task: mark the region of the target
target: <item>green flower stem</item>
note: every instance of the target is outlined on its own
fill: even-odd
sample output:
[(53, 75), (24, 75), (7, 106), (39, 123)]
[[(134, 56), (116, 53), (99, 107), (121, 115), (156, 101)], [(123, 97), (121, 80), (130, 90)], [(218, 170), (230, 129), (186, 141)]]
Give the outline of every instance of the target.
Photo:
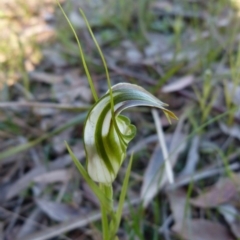
[(130, 173), (131, 173), (131, 169), (133, 160), (133, 153), (130, 158), (126, 173), (125, 172), (125, 177), (123, 183), (120, 196), (119, 201), (118, 207), (115, 215), (116, 221), (115, 231), (116, 233), (118, 229), (121, 221), (123, 208), (124, 206), (126, 196), (128, 188)]
[(106, 209), (102, 206), (101, 205), (101, 210), (102, 218), (101, 216), (102, 224), (102, 230), (103, 240), (109, 240), (108, 233), (108, 222), (107, 218)]
[(102, 221), (103, 239), (104, 240), (111, 240), (111, 235), (112, 235), (109, 227), (108, 216), (113, 216), (113, 194), (112, 185), (99, 184), (100, 189), (105, 196), (109, 199), (110, 207), (109, 205), (107, 209), (105, 206), (101, 205)]

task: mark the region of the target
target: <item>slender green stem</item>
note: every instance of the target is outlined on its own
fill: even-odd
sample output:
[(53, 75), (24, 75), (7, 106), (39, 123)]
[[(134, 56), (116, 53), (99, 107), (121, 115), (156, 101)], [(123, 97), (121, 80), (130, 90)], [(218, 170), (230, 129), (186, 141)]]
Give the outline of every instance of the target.
[[(101, 204), (101, 212), (102, 216), (101, 218), (102, 222), (103, 240), (110, 240), (109, 237), (109, 228), (108, 224), (107, 211), (105, 207)], [(105, 192), (105, 186), (102, 184), (100, 184), (100, 188), (103, 192), (104, 194)]]
[(108, 227), (107, 216), (104, 206), (101, 206), (101, 210), (102, 218), (101, 217), (102, 223), (102, 228), (103, 234), (102, 232), (103, 237), (103, 240), (109, 240), (108, 233)]
[(90, 73), (87, 66), (82, 48), (82, 47), (79, 40), (76, 32), (74, 28), (66, 14), (58, 0), (57, 1), (57, 3), (62, 12), (70, 27), (74, 35), (78, 45), (80, 56), (81, 57), (84, 69), (87, 76), (91, 91), (95, 101), (99, 100), (98, 99), (97, 93), (93, 83), (93, 81), (91, 77)]
[(116, 222), (115, 231), (116, 233), (118, 229), (121, 221), (122, 213), (126, 196), (128, 188), (129, 179), (131, 171), (132, 164), (133, 160), (133, 153), (130, 158), (127, 170), (125, 174), (125, 176), (122, 187), (121, 193), (120, 195), (118, 208), (116, 214)]

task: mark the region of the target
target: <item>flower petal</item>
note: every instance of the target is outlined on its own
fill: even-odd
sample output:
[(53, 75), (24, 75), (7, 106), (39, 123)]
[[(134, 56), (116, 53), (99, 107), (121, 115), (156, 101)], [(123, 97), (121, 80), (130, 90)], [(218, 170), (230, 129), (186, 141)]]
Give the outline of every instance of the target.
[(136, 130), (135, 126), (131, 124), (128, 118), (119, 114), (125, 109), (136, 106), (148, 106), (162, 109), (168, 118), (177, 118), (173, 113), (165, 108), (167, 105), (139, 86), (127, 83), (121, 83), (112, 87), (112, 94), (114, 105), (114, 119), (112, 116), (111, 109), (110, 94), (108, 92), (93, 106), (88, 115), (85, 123), (84, 134), (84, 140), (87, 159), (87, 169), (90, 176), (94, 181), (106, 184), (110, 184), (114, 180), (123, 161), (126, 155), (126, 151), (129, 141), (131, 141), (135, 134)]

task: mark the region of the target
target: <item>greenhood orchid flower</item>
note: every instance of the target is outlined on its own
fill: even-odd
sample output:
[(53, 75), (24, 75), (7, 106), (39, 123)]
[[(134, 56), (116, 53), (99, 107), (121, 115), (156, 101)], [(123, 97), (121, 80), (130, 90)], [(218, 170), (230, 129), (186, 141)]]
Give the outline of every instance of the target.
[[(139, 106), (148, 106), (158, 108), (163, 110), (168, 119), (172, 118), (177, 119), (177, 117), (170, 111), (165, 108), (167, 105), (139, 86), (127, 83), (122, 83), (112, 86), (112, 96), (109, 91), (101, 98), (97, 102), (90, 110), (85, 123), (84, 134), (84, 141), (87, 160), (87, 170), (90, 177), (95, 181), (100, 183), (109, 185), (113, 182), (125, 157), (128, 144), (133, 138), (135, 136), (136, 130), (135, 126), (131, 124), (130, 120), (126, 117), (119, 114), (124, 110), (130, 107)], [(111, 109), (111, 95), (113, 99), (114, 107), (115, 108)]]

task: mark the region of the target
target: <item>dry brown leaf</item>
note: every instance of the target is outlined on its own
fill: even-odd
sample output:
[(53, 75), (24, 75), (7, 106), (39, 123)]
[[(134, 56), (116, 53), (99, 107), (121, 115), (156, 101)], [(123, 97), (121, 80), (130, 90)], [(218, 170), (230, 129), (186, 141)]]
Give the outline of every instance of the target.
[(140, 50), (139, 51), (135, 43), (131, 41), (127, 40), (123, 40), (121, 44), (124, 52), (125, 52), (125, 60), (126, 60), (130, 63), (138, 63), (142, 61), (143, 57), (143, 55)]
[[(170, 37), (163, 34), (150, 32), (146, 34), (146, 36), (148, 41), (148, 45), (144, 48), (144, 53), (145, 55), (148, 59), (149, 62), (150, 58), (152, 59), (156, 58), (160, 55), (159, 54), (166, 52), (167, 49), (169, 49), (171, 44)], [(146, 59), (143, 60), (146, 62)], [(153, 60), (156, 61), (156, 60), (157, 59)]]
[(127, 155), (130, 155), (137, 152), (142, 150), (147, 144), (156, 142), (158, 141), (158, 137), (155, 133), (154, 135), (151, 135), (147, 137), (136, 142), (136, 144), (135, 144), (131, 147), (129, 149), (127, 153), (129, 154)]
[(191, 142), (190, 148), (188, 154), (185, 166), (183, 170), (182, 170), (180, 175), (182, 176), (186, 175), (190, 175), (194, 173), (196, 169), (198, 162), (200, 158), (199, 157), (199, 150), (200, 138), (197, 134), (196, 136), (194, 136)]
[(66, 61), (62, 56), (58, 49), (51, 48), (53, 49), (45, 49), (42, 51), (44, 58), (45, 56), (46, 61), (50, 62), (48, 63), (55, 67), (59, 67), (60, 68), (68, 65)]
[(66, 147), (64, 141), (68, 141), (71, 137), (72, 129), (70, 128), (68, 129), (67, 129), (61, 133), (53, 137), (52, 142), (53, 140), (53, 148), (55, 152), (59, 155), (64, 153), (66, 149)]
[(229, 225), (233, 234), (239, 239), (240, 237), (240, 212), (233, 206), (228, 204), (224, 204), (226, 205), (223, 205), (218, 208), (220, 212), (224, 217), (226, 221)]
[[(52, 162), (46, 167), (45, 166), (37, 167), (31, 170), (27, 173), (21, 178), (17, 180), (12, 185), (11, 184), (7, 190), (6, 196), (6, 200), (8, 200), (16, 196), (22, 191), (28, 187), (35, 178), (36, 177), (43, 174), (50, 170), (54, 170), (65, 167), (65, 166), (69, 165), (72, 161), (71, 157), (70, 155), (66, 155), (62, 157), (61, 157), (56, 160)], [(80, 160), (84, 155), (85, 157), (85, 153), (84, 150), (82, 150), (78, 152), (75, 152), (75, 154)]]
[(218, 223), (212, 222), (208, 220), (202, 219), (191, 219), (191, 220), (175, 224), (172, 229), (176, 233), (186, 240), (234, 240), (233, 238), (224, 226)]
[(171, 3), (168, 1), (155, 1), (151, 3), (151, 6), (154, 10), (156, 7), (156, 9), (165, 11), (169, 11), (173, 8), (172, 3)]
[(65, 204), (51, 201), (43, 200), (45, 199), (37, 199), (36, 202), (39, 208), (52, 219), (60, 222), (70, 220), (70, 219), (78, 217), (80, 213), (80, 210), (70, 205)]
[[(161, 150), (157, 149), (156, 149), (149, 163), (146, 171), (145, 171), (143, 183), (141, 190), (141, 198), (143, 201), (143, 206), (147, 206), (149, 203), (161, 188), (167, 181), (167, 176), (165, 171), (163, 175), (163, 172), (164, 168), (160, 166), (163, 165), (163, 157), (161, 153)], [(169, 155), (171, 164), (173, 167), (176, 163), (178, 156), (180, 153), (185, 147), (186, 142), (182, 140), (185, 139), (185, 135), (182, 133), (182, 129), (184, 121), (185, 121), (185, 117), (183, 115), (179, 121), (175, 131), (172, 137), (169, 149)]]
[(149, 203), (163, 185), (164, 184), (163, 179), (165, 182), (164, 175), (164, 160), (163, 158), (162, 151), (159, 146), (157, 146), (154, 151), (152, 155), (147, 168), (144, 174), (143, 183), (141, 190), (141, 197), (146, 205)]
[(174, 81), (175, 82), (170, 82), (170, 83), (164, 86), (163, 86), (161, 91), (165, 93), (173, 92), (181, 90), (187, 87), (193, 83), (194, 81), (194, 76), (192, 75), (188, 75), (186, 76), (185, 76)]
[(59, 82), (63, 81), (63, 76), (61, 76), (53, 74), (43, 72), (33, 71), (29, 73), (29, 78), (30, 76), (31, 80), (44, 83), (51, 84), (59, 83)]
[(78, 97), (85, 102), (91, 102), (92, 98), (92, 96), (90, 88), (85, 77), (81, 77), (78, 69), (73, 69), (66, 74), (65, 73), (64, 80), (66, 80), (52, 85), (52, 91), (53, 91), (56, 98), (60, 103), (75, 103), (75, 102)]
[(72, 177), (72, 169), (61, 169), (59, 170), (55, 170), (45, 173), (41, 174), (41, 175), (37, 176), (32, 180), (37, 183), (42, 183), (46, 184), (57, 182), (68, 182)]
[(34, 107), (33, 111), (35, 115), (41, 116), (44, 117), (49, 116), (49, 117), (53, 115), (55, 115), (59, 113), (59, 110), (57, 109), (49, 108), (45, 107), (47, 108), (40, 108)]
[(141, 52), (139, 50), (135, 49), (131, 49), (127, 51), (126, 54), (126, 58), (129, 63), (137, 63), (141, 62), (143, 57)]
[[(54, 226), (46, 228), (31, 235), (26, 237), (25, 238), (24, 240), (31, 240), (35, 239), (40, 240), (45, 240), (53, 238), (70, 231), (79, 228), (86, 226), (86, 225), (98, 220), (101, 219), (101, 212), (97, 211), (93, 211), (87, 214), (88, 215), (79, 216), (75, 219), (69, 220), (71, 221), (64, 222)], [(124, 208), (123, 213), (129, 213), (129, 204), (131, 205), (140, 204), (140, 202), (141, 202), (139, 198), (133, 198), (135, 199), (130, 199), (128, 203), (124, 205)], [(17, 238), (17, 240), (23, 240), (22, 238)]]
[[(199, 56), (200, 52), (196, 49), (188, 49), (184, 50), (177, 55), (175, 60), (178, 62), (187, 61), (194, 61)], [(164, 62), (172, 62), (175, 57), (175, 53), (170, 51), (167, 52), (161, 55), (161, 60)]]
[[(90, 213), (87, 214), (89, 215), (82, 216), (78, 216), (75, 220), (75, 218), (66, 222), (59, 223), (58, 225), (52, 226), (36, 232), (30, 235), (25, 237), (24, 240), (48, 240), (54, 238), (56, 238), (61, 235), (64, 234), (69, 231), (79, 228), (84, 227), (84, 226), (100, 219), (101, 217), (101, 212), (97, 211)], [(22, 237), (17, 237), (17, 240), (23, 240)]]
[(227, 135), (229, 135), (240, 140), (240, 129), (239, 125), (236, 124), (230, 127), (221, 122), (220, 123), (220, 127), (223, 132)]
[[(209, 189), (204, 193), (200, 195), (196, 198), (190, 200), (191, 204), (195, 206), (204, 208), (215, 207), (219, 205), (227, 202), (233, 198), (238, 192), (236, 182), (231, 179), (227, 178), (223, 178), (218, 181), (214, 186)], [(240, 176), (236, 177), (236, 180), (240, 178), (238, 177)]]
[(76, 9), (75, 11), (71, 11), (70, 16), (69, 14), (69, 18), (74, 27), (79, 28), (85, 28), (86, 26), (86, 25), (83, 18), (81, 16), (78, 10)]
[(43, 215), (42, 211), (38, 208), (37, 208), (33, 210), (30, 215), (29, 214), (26, 220), (18, 233), (18, 237), (24, 239), (24, 237), (35, 232), (39, 226), (43, 226), (41, 224), (37, 224), (39, 221), (40, 223), (43, 216)]
[(175, 224), (177, 224), (181, 223), (185, 220), (188, 219), (186, 208), (187, 200), (186, 198), (187, 194), (184, 190), (180, 189), (175, 189), (177, 190), (171, 190), (167, 192), (167, 195), (170, 202), (170, 205), (174, 220), (175, 220)]
[[(166, 171), (165, 173), (164, 164), (164, 160), (162, 154), (162, 150), (158, 147), (157, 147), (154, 152), (150, 160), (147, 168), (144, 174), (144, 178), (143, 183), (141, 190), (141, 197), (143, 200), (145, 206), (149, 205), (148, 204), (161, 188), (166, 184), (167, 180)], [(177, 158), (181, 151), (185, 148), (185, 144), (180, 144), (184, 138), (185, 136), (181, 133), (179, 133), (177, 138), (178, 140), (177, 142), (176, 138), (171, 140), (174, 141), (174, 145), (172, 144), (171, 143), (170, 156), (170, 161), (172, 166), (174, 166), (176, 162)], [(179, 146), (181, 147), (176, 147)]]

